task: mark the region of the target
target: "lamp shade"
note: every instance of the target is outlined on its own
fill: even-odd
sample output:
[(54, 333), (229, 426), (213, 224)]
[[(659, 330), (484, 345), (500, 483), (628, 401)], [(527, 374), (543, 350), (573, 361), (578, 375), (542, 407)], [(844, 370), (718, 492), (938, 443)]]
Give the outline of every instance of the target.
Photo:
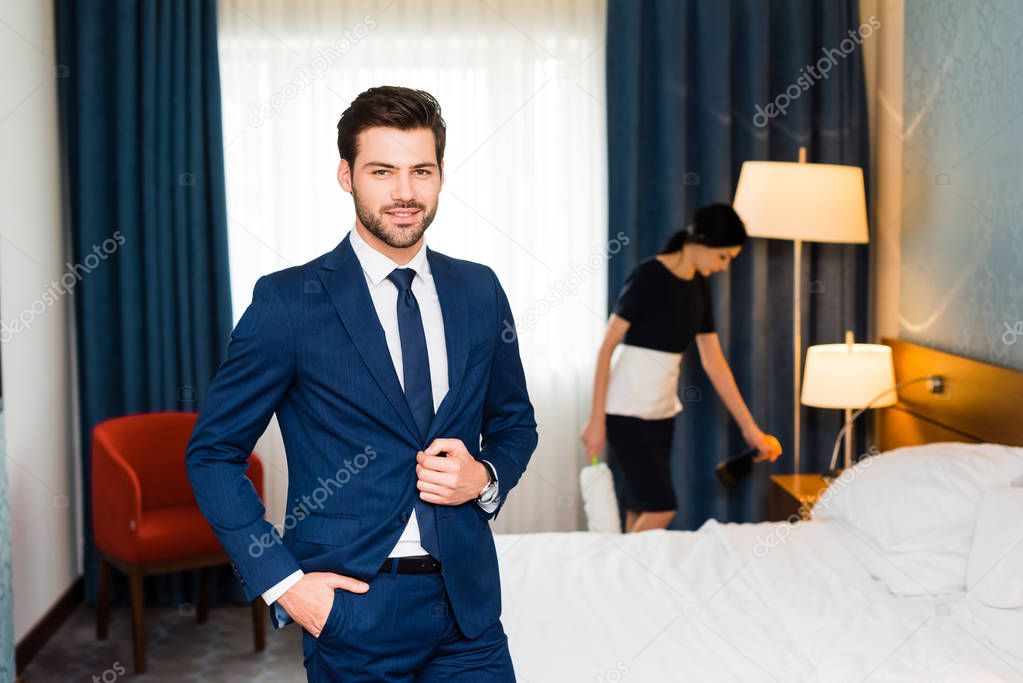
[(810, 406), (826, 408), (850, 408), (883, 407), (895, 404), (897, 400), (891, 348), (885, 345), (840, 343), (810, 346), (807, 351), (800, 403)]
[(749, 235), (755, 237), (841, 243), (868, 243), (868, 234), (863, 173), (861, 168), (852, 166), (809, 163), (747, 161), (742, 165), (733, 207), (742, 219)]

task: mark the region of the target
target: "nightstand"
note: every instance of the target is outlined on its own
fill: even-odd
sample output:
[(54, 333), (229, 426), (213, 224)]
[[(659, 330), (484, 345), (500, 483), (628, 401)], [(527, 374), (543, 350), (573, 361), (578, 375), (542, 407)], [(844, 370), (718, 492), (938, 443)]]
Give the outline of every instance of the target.
[(810, 511), (820, 495), (829, 485), (820, 474), (788, 474), (786, 475), (772, 475), (768, 509), (768, 521), (781, 521), (792, 520), (793, 516), (805, 520), (810, 518)]

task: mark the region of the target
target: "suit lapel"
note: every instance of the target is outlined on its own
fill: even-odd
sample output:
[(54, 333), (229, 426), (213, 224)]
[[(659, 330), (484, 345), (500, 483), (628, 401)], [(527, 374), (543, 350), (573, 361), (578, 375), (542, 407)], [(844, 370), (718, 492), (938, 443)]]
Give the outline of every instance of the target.
[(464, 297), (460, 296), (458, 275), (450, 261), (427, 247), (427, 254), (442, 311), (448, 366), (449, 389), (438, 409), (425, 438), (420, 434), (402, 389), (389, 353), (385, 336), (367, 287), (361, 266), (351, 246), (350, 236), (346, 236), (334, 250), (325, 255), (319, 275), (326, 290), (358, 352), (390, 404), (410, 433), (426, 445), (442, 430), (452, 410), (465, 366), (468, 349), (468, 316)]
[(370, 295), (361, 266), (350, 244), (350, 237), (346, 235), (340, 244), (326, 256), (319, 274), (325, 288), (358, 352), (369, 369), (379, 387), (408, 430), (416, 439), (420, 437), (414, 418), (408, 405), (389, 354), (385, 336)]

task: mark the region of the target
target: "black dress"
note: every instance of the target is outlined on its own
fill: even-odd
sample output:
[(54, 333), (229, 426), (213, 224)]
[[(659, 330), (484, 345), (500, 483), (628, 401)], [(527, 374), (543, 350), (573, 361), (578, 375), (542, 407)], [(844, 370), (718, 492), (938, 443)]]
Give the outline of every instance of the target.
[(625, 509), (639, 511), (666, 511), (678, 508), (670, 471), (670, 457), (675, 417), (683, 408), (677, 392), (682, 357), (696, 334), (715, 331), (708, 282), (697, 272), (691, 280), (680, 279), (656, 257), (650, 257), (637, 265), (627, 278), (613, 309), (615, 314), (630, 322), (630, 327), (614, 352), (606, 402), (607, 462), (625, 494), (621, 504)]

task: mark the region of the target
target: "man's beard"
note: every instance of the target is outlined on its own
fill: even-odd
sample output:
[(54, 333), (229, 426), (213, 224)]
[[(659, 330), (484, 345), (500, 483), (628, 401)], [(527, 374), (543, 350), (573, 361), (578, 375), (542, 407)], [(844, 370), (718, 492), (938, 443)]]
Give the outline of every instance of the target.
[[(436, 204), (431, 212), (426, 207), (415, 201), (404, 203), (398, 203), (382, 208), (379, 214), (375, 214), (359, 200), (358, 194), (353, 187), (352, 191), (357, 217), (364, 227), (372, 234), (390, 247), (397, 248), (403, 248), (408, 247), (418, 242), (434, 219), (437, 209)], [(404, 226), (396, 226), (388, 224), (383, 212), (397, 209), (420, 209), (420, 218), (418, 222)]]

